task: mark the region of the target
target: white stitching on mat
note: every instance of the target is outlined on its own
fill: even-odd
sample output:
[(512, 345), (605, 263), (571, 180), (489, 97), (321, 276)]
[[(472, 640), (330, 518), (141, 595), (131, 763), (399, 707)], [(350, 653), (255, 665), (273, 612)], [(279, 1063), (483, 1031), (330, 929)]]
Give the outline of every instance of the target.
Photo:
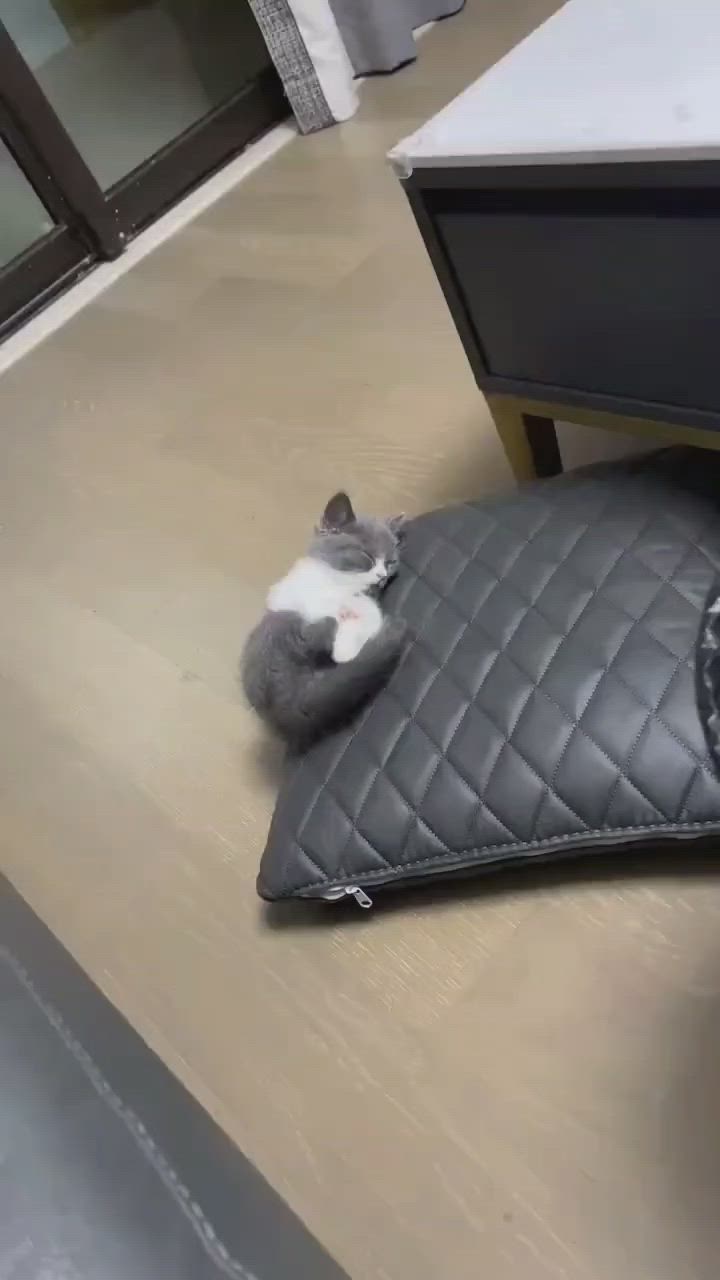
[(189, 1190), (180, 1180), (178, 1175), (138, 1117), (113, 1090), (89, 1054), (74, 1036), (58, 1011), (42, 998), (26, 968), (6, 946), (0, 944), (0, 955), (64, 1044), (99, 1096), (111, 1109), (127, 1130), (191, 1226), (205, 1251), (220, 1269), (235, 1280), (258, 1280), (257, 1276), (235, 1259), (221, 1241), (198, 1203), (192, 1199)]
[[(570, 843), (575, 845), (579, 852), (590, 844), (602, 843), (594, 837), (609, 837), (610, 844), (614, 844), (617, 836), (638, 834), (649, 835), (661, 831), (670, 840), (679, 839), (683, 834), (712, 828), (716, 833), (720, 833), (720, 818), (691, 823), (661, 823), (615, 828), (611, 827), (595, 829), (584, 832), (573, 832), (536, 841), (506, 841), (474, 848), (459, 850), (455, 858), (451, 859), (445, 854), (410, 862), (390, 869), (389, 877), (412, 873), (412, 869), (445, 863), (449, 871), (453, 869), (453, 862), (465, 864), (467, 858), (503, 850), (526, 854), (533, 854)], [(350, 883), (355, 884), (373, 879), (374, 872), (360, 872), (353, 874), (352, 879), (329, 879), (323, 882), (322, 889), (329, 889)], [(277, 898), (296, 896), (308, 889), (315, 889), (319, 886), (315, 880), (294, 888), (290, 894), (281, 894)], [(383, 882), (378, 882), (378, 887), (382, 887)], [(480, 870), (484, 864), (479, 862)], [(593, 837), (590, 842), (586, 837)]]

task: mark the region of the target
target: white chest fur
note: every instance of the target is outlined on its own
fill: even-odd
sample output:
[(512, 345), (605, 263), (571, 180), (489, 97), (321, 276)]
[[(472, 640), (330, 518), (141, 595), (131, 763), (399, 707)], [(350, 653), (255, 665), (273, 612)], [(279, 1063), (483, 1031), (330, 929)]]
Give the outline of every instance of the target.
[(337, 570), (317, 559), (305, 557), (296, 562), (287, 575), (270, 589), (266, 607), (271, 611), (289, 611), (297, 613), (308, 623), (331, 617), (339, 621), (332, 656), (336, 663), (347, 662), (356, 657), (365, 643), (381, 629), (383, 618), (377, 602), (366, 594), (369, 587), (382, 580), (385, 566), (376, 566), (366, 573), (350, 573)]

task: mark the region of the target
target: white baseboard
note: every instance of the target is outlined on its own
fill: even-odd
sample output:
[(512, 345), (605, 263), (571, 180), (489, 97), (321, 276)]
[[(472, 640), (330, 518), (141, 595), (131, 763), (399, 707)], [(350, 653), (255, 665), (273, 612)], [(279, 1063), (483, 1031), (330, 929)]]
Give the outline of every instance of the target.
[[(299, 135), (293, 124), (286, 122), (276, 126), (255, 143), (250, 144), (242, 154), (226, 165), (135, 238), (119, 258), (111, 262), (102, 262), (30, 320), (17, 332), (0, 344), (0, 375), (69, 320), (157, 247), (188, 224)], [(420, 39), (437, 24), (432, 20), (414, 31), (415, 41)], [(363, 84), (364, 76), (354, 82)]]
[(102, 262), (30, 320), (19, 330), (0, 345), (0, 375), (64, 324), (146, 256), (221, 198), (290, 142), (297, 137), (297, 131), (291, 123), (284, 123), (276, 126), (198, 187), (133, 240), (122, 255), (111, 262)]

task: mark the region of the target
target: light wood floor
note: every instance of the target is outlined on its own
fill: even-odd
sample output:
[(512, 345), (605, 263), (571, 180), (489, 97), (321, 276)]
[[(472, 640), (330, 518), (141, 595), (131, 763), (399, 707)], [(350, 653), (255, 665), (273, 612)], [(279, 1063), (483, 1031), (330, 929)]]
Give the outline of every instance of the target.
[(361, 508), (410, 511), (510, 484), (507, 469), (384, 152), (554, 9), (554, 0), (469, 0), (467, 10), (426, 37), (416, 67), (365, 84), (360, 116), (347, 126), (295, 144), (141, 266), (0, 381), (0, 848), (5, 871), (91, 974), (236, 1139), (356, 1280), (714, 1280), (719, 1267), (720, 887), (701, 875), (654, 871), (651, 876), (584, 882), (566, 876), (396, 901), (367, 915), (327, 912), (316, 925), (271, 922), (254, 896), (254, 877), (273, 798), (273, 762), (234, 690), (236, 656), (267, 585), (303, 544), (310, 525), (332, 488), (347, 484)]

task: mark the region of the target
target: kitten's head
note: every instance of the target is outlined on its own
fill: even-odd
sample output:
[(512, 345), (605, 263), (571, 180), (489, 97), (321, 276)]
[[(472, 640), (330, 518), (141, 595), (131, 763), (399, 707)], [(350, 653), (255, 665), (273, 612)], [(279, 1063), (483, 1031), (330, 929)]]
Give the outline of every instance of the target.
[(341, 491), (329, 500), (308, 550), (311, 556), (322, 560), (336, 569), (363, 577), (368, 587), (384, 585), (396, 572), (398, 561), (398, 546), (405, 517), (401, 515), (383, 519), (372, 517), (356, 516), (349, 497)]

